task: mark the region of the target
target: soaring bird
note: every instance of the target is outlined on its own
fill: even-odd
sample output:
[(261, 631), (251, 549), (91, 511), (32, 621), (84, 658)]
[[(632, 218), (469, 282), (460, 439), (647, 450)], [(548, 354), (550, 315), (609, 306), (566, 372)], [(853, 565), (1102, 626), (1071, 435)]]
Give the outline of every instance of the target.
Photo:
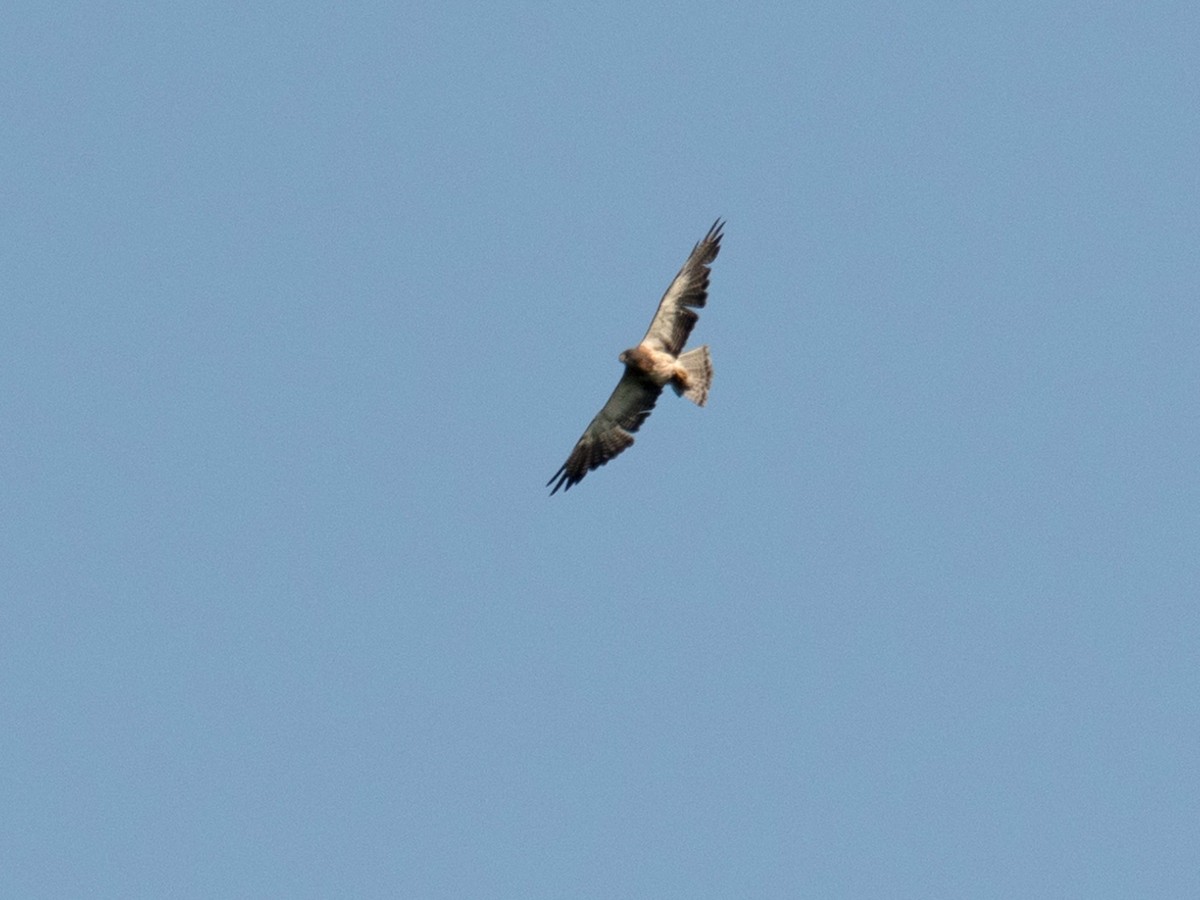
[(674, 391), (701, 406), (705, 404), (712, 378), (712, 368), (709, 348), (705, 345), (686, 352), (681, 352), (699, 316), (692, 310), (706, 305), (711, 264), (719, 253), (724, 222), (718, 219), (695, 247), (663, 296), (647, 332), (639, 344), (620, 353), (618, 359), (626, 367), (611, 396), (581, 436), (564, 464), (546, 484), (554, 485), (551, 496), (560, 489), (566, 490), (581, 481), (588, 472), (605, 464), (634, 443), (633, 435), (650, 414), (665, 386), (670, 385)]

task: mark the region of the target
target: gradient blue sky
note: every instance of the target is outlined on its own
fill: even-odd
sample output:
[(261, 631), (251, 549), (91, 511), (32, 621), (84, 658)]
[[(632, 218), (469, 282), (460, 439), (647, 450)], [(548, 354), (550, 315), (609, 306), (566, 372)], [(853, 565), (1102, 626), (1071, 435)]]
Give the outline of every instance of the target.
[[(762, 3), (459, 4), (17, 3), (0, 10), (0, 295), (0, 590), (0, 896), (17, 897), (1139, 898), (1200, 896), (1200, 164), (1200, 9), (1194, 2)], [(705, 411), (667, 395), (627, 454), (552, 500), (543, 487), (620, 375), (615, 355), (641, 335), (665, 285), (717, 215), (729, 221), (696, 339), (712, 345), (717, 378)]]

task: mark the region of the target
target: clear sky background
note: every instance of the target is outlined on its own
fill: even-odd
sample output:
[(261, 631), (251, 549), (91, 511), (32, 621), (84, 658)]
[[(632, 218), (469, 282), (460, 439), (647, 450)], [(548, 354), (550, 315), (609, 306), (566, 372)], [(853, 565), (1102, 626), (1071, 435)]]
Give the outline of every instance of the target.
[[(1148, 898), (1200, 896), (1200, 10), (1195, 2), (764, 3), (244, 4), (8, 3), (0, 13), (0, 417), (0, 895), (8, 897), (646, 897)], [(706, 410), (666, 395), (628, 453), (553, 499), (543, 487), (619, 378), (618, 352), (640, 338), (668, 281), (716, 216), (729, 220), (694, 343), (710, 343), (717, 375)]]

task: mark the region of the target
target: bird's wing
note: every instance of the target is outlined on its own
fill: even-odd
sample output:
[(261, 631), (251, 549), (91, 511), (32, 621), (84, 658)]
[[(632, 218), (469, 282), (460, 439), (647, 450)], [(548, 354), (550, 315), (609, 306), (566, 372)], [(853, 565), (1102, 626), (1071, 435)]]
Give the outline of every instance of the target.
[(632, 433), (637, 431), (653, 409), (663, 389), (642, 372), (626, 366), (625, 372), (608, 400), (586, 429), (563, 465), (548, 482), (547, 486), (554, 485), (551, 496), (561, 488), (566, 490), (583, 479), (588, 472), (605, 464), (635, 442)]
[(718, 219), (709, 230), (705, 237), (697, 244), (663, 296), (643, 342), (677, 356), (682, 350), (698, 318), (692, 308), (703, 308), (706, 303), (710, 270), (709, 266), (719, 254), (724, 221)]

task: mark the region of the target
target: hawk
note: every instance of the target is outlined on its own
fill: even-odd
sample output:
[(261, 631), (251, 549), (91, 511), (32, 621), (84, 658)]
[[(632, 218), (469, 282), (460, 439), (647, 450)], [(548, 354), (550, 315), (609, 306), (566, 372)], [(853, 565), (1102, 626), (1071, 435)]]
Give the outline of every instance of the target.
[(611, 396), (583, 433), (564, 464), (546, 484), (554, 485), (551, 496), (561, 488), (565, 491), (582, 480), (588, 472), (605, 464), (634, 443), (633, 435), (650, 414), (665, 386), (670, 385), (674, 391), (701, 406), (705, 405), (712, 377), (712, 367), (708, 346), (702, 346), (684, 353), (683, 348), (698, 318), (694, 308), (703, 308), (706, 303), (711, 264), (719, 253), (724, 223), (719, 218), (695, 247), (663, 296), (647, 332), (639, 344), (622, 352), (617, 359), (626, 367)]

